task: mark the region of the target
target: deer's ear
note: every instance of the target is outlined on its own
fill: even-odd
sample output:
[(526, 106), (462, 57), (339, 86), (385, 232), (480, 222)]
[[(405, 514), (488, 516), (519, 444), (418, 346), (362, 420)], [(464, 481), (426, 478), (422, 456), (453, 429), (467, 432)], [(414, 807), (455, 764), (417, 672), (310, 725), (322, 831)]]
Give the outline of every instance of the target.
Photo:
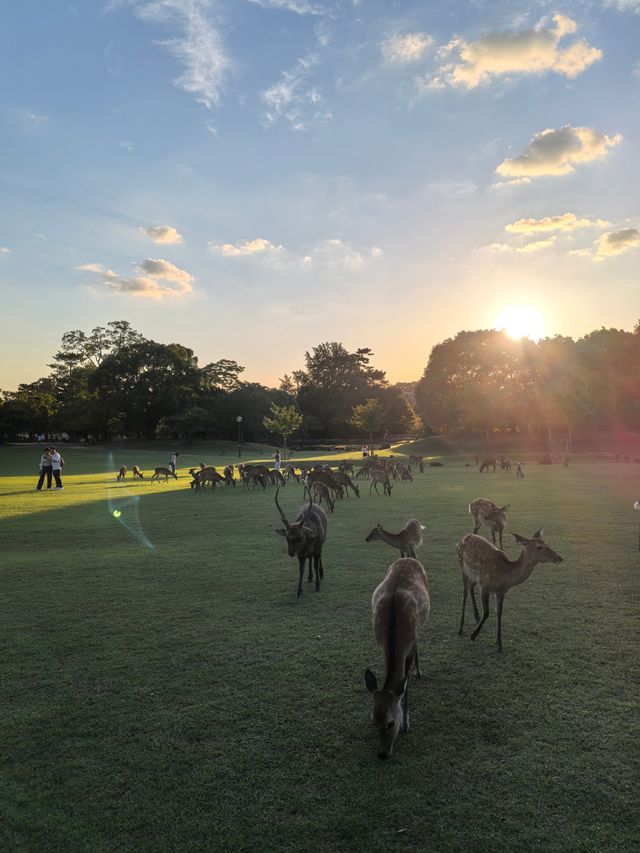
[(370, 669), (366, 669), (364, 675), (365, 684), (370, 693), (378, 689), (378, 685), (376, 677)]
[(509, 509), (510, 505), (508, 504), (504, 506), (503, 506), (500, 511), (502, 512), (506, 512)]
[(533, 534), (532, 538), (537, 539), (541, 539), (543, 535), (543, 529), (541, 528)]
[(513, 533), (512, 535), (518, 543), (522, 544), (522, 545), (526, 544), (529, 540), (524, 537), (520, 536), (519, 534)]
[(286, 536), (286, 531), (284, 528), (280, 528), (275, 530), (276, 533), (283, 536)]

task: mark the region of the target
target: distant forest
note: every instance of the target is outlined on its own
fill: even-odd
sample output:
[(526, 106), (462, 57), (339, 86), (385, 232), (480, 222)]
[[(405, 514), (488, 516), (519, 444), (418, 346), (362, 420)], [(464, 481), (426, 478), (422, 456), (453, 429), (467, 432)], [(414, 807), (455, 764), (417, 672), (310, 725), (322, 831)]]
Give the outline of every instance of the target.
[(372, 366), (373, 351), (366, 347), (350, 352), (339, 342), (323, 342), (305, 353), (305, 368), (285, 375), (276, 389), (241, 380), (244, 367), (226, 357), (201, 367), (192, 350), (181, 344), (161, 344), (145, 338), (125, 321), (113, 321), (88, 333), (76, 330), (65, 333), (46, 376), (34, 382), (21, 384), (16, 391), (3, 391), (0, 406), (0, 439), (5, 440), (66, 434), (73, 440), (111, 440), (121, 438), (182, 438), (237, 439), (239, 416), (245, 441), (275, 440), (265, 423), (276, 409), (297, 410), (300, 426), (292, 440), (386, 437), (403, 434), (522, 433), (562, 430), (640, 429), (640, 321), (632, 332), (600, 328), (577, 340), (559, 336), (538, 341), (514, 340), (494, 330), (464, 331), (434, 347), (420, 381), (389, 384), (383, 371)]

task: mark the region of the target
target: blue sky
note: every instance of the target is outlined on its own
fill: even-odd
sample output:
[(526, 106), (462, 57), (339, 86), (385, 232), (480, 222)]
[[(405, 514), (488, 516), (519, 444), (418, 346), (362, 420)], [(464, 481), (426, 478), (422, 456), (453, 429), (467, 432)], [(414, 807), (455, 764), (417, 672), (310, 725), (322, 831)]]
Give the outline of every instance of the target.
[(460, 330), (495, 326), (503, 309), (522, 304), (541, 313), (547, 333), (577, 336), (601, 325), (631, 328), (640, 316), (640, 233), (638, 142), (640, 134), (640, 2), (409, 2), (282, 0), (33, 0), (5, 6), (0, 34), (0, 182), (0, 287), (4, 308), (0, 387), (9, 389), (42, 376), (63, 332), (126, 318), (149, 338), (192, 346), (202, 364), (226, 356), (246, 365), (245, 378), (270, 384), (302, 364), (304, 350), (323, 340), (342, 340), (347, 347), (370, 346), (391, 380), (419, 378), (432, 345)]

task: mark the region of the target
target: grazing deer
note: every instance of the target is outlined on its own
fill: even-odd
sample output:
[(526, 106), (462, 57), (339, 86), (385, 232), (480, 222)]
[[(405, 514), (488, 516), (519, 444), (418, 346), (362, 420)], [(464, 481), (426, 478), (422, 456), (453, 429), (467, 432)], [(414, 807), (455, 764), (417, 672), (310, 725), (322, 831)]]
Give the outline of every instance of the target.
[(339, 472), (346, 474), (354, 474), (354, 467), (352, 463), (344, 460), (339, 462), (338, 467)]
[(371, 531), (365, 539), (366, 542), (376, 541), (381, 540), (401, 551), (401, 557), (411, 557), (416, 558), (416, 549), (422, 545), (422, 532), (426, 528), (415, 519), (411, 519), (399, 533), (395, 534), (385, 531), (379, 522)]
[(524, 474), (522, 466), (522, 463), (516, 463), (516, 479), (524, 479)]
[(398, 731), (409, 732), (408, 695), (408, 677), (413, 664), (417, 679), (422, 677), (419, 665), (417, 646), (419, 628), (426, 622), (430, 606), (427, 575), (423, 567), (416, 559), (403, 558), (396, 561), (390, 566), (384, 579), (373, 593), (372, 602), (373, 629), (376, 641), (383, 648), (385, 661), (385, 679), (381, 688), (373, 671), (366, 669), (364, 676), (366, 687), (373, 695), (373, 711), (371, 719), (377, 731), (377, 750), (380, 760), (391, 756)]
[(304, 574), (304, 567), (307, 560), (309, 569), (308, 582), (312, 582), (312, 560), (315, 571), (315, 580), (316, 592), (320, 587), (320, 579), (324, 577), (322, 561), (322, 549), (326, 538), (327, 528), (327, 516), (321, 507), (313, 503), (310, 496), (309, 503), (301, 507), (294, 522), (290, 524), (287, 519), (277, 500), (279, 490), (278, 486), (275, 496), (275, 503), (286, 528), (275, 530), (278, 534), (286, 537), (288, 545), (288, 553), (290, 557), (297, 556), (299, 561), (299, 582), (297, 592), (298, 599), (302, 594), (302, 582)]
[(134, 464), (132, 474), (133, 472), (133, 478), (144, 479), (144, 476), (137, 465), (135, 465)]
[(211, 483), (214, 490), (217, 484), (217, 483), (226, 484), (226, 478), (218, 473), (214, 467), (205, 467), (198, 471), (195, 478), (197, 481), (196, 490), (199, 490), (200, 487), (204, 488), (207, 482)]
[(332, 471), (313, 471), (313, 470), (308, 473), (305, 479), (305, 489), (304, 494), (306, 495), (310, 485), (312, 485), (316, 482), (320, 482), (335, 493), (335, 495), (341, 498), (343, 497), (343, 487), (339, 484)]
[(225, 481), (226, 486), (231, 486), (235, 488), (236, 484), (234, 477), (234, 465), (229, 463), (224, 469), (223, 474)]
[(481, 464), (478, 471), (482, 474), (485, 470), (488, 471), (490, 467), (495, 474), (497, 463), (495, 459), (484, 459)]
[(360, 495), (359, 488), (350, 478), (345, 472), (337, 471), (333, 475), (337, 483), (343, 488), (344, 492), (348, 498), (348, 492), (350, 488), (354, 493), (359, 499)]
[[(463, 582), (463, 599), (459, 631), (459, 635), (463, 635), (465, 610), (467, 595), (470, 591), (476, 624), (470, 638), (474, 641), (489, 614), (489, 598), (492, 593), (496, 595), (498, 625), (496, 642), (498, 652), (502, 652), (501, 628), (503, 604), (506, 593), (511, 587), (525, 582), (529, 577), (538, 563), (559, 563), (563, 561), (561, 556), (551, 549), (542, 539), (543, 530), (537, 530), (529, 540), (517, 534), (511, 534), (522, 547), (519, 557), (513, 561), (483, 538), (474, 534), (468, 534), (461, 540), (456, 549)], [(473, 589), (478, 585), (483, 609), (482, 618), (479, 615)]]
[(383, 484), (383, 495), (391, 496), (392, 484), (390, 483), (388, 475), (385, 470), (373, 469), (371, 473), (370, 495), (373, 488), (375, 488), (376, 494), (379, 495), (378, 484)]
[(482, 498), (478, 498), (470, 503), (468, 509), (474, 520), (474, 534), (477, 534), (480, 528), (483, 524), (487, 525), (491, 531), (493, 545), (495, 546), (496, 542), (496, 532), (499, 536), (499, 544), (500, 550), (503, 550), (502, 534), (507, 525), (506, 511), (508, 510), (509, 506), (500, 507), (492, 501)]
[(177, 480), (177, 476), (171, 469), (164, 467), (155, 467), (153, 476), (149, 479), (159, 481), (160, 476), (164, 476), (165, 483), (168, 482), (168, 478), (172, 477)]
[(311, 484), (311, 489), (318, 501), (321, 506), (323, 499), (332, 514), (334, 511), (335, 504), (331, 497), (329, 489), (325, 484), (319, 481), (316, 481)]
[(413, 482), (413, 478), (410, 466), (399, 464), (397, 468), (401, 481), (408, 481)]
[(123, 480), (126, 476), (127, 471), (127, 467), (124, 465), (120, 467), (119, 473), (116, 478), (118, 482), (119, 481)]

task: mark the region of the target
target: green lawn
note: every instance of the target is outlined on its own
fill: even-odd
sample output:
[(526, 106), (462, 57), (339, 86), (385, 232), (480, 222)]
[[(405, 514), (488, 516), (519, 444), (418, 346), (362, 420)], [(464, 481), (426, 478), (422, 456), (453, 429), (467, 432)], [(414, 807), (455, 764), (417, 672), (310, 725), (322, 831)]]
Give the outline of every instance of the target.
[[(64, 492), (34, 492), (39, 448), (0, 448), (1, 635), (0, 678), (0, 846), (1, 850), (120, 851), (222, 850), (281, 851), (561, 851), (638, 850), (638, 726), (640, 557), (634, 500), (640, 497), (640, 465), (584, 462), (567, 469), (527, 464), (522, 482), (505, 473), (481, 475), (454, 455), (408, 484), (397, 484), (390, 499), (367, 494), (340, 502), (329, 522), (323, 585), (318, 595), (310, 584), (296, 601), (297, 561), (288, 559), (271, 490), (190, 491), (187, 476), (169, 484), (114, 482), (120, 464), (150, 469), (168, 462), (167, 451), (141, 446), (135, 450), (65, 449)], [(420, 556), (429, 575), (432, 611), (420, 642), (423, 682), (410, 682), (412, 732), (398, 739), (392, 760), (379, 763), (363, 674), (366, 666), (382, 674), (382, 652), (374, 643), (370, 620), (370, 596), (397, 553), (382, 543), (365, 544), (364, 537), (378, 520), (393, 531), (414, 516), (428, 526)], [(511, 505), (508, 530), (528, 535), (543, 525), (547, 542), (565, 558), (563, 564), (539, 566), (526, 584), (509, 592), (503, 613), (503, 656), (496, 655), (494, 611), (475, 643), (456, 635), (462, 589), (453, 547), (471, 527), (467, 504), (480, 495)], [(201, 460), (221, 465), (238, 459), (233, 445), (184, 451), (180, 473)], [(302, 500), (302, 486), (281, 489), (281, 502), (291, 519)], [(519, 549), (506, 537), (512, 557)]]

